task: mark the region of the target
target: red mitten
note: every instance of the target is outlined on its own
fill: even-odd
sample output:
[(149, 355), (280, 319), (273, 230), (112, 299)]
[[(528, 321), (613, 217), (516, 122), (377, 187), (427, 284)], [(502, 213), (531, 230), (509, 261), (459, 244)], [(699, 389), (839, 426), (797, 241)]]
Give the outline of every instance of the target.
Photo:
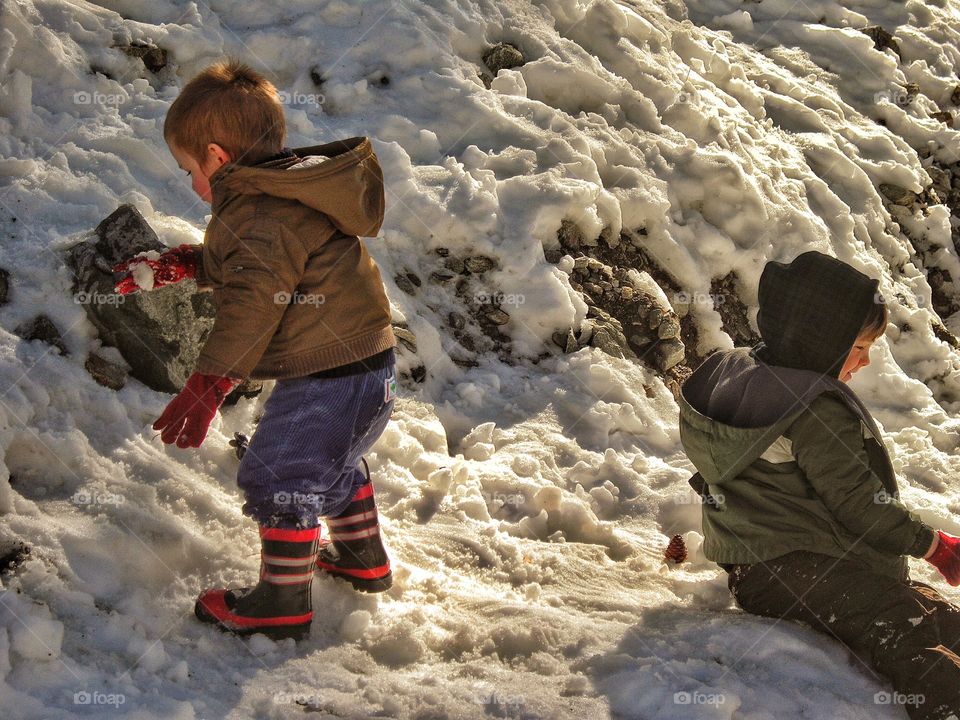
[[(179, 282), (185, 279), (196, 277), (197, 265), (197, 256), (201, 246), (184, 244), (163, 253), (155, 261), (144, 257), (134, 257), (113, 266), (113, 271), (119, 273), (124, 272), (129, 274), (118, 282), (115, 287), (116, 292), (125, 295), (142, 289), (148, 290)], [(132, 270), (136, 265), (147, 265), (153, 272), (152, 286), (144, 287), (138, 284), (134, 277)]]
[(233, 388), (241, 382), (239, 379), (194, 373), (188, 379), (183, 389), (167, 406), (163, 413), (152, 426), (154, 430), (160, 430), (162, 442), (169, 444), (176, 442), (178, 447), (199, 447), (205, 438), (209, 426), (226, 397)]
[(933, 554), (926, 560), (937, 568), (951, 586), (960, 585), (960, 538), (938, 531), (938, 544)]

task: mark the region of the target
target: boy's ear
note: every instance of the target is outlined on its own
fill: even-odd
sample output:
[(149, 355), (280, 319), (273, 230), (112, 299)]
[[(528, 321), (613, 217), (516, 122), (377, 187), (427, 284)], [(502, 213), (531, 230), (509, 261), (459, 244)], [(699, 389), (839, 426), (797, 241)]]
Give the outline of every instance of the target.
[(209, 143), (207, 147), (209, 160), (216, 162), (218, 167), (231, 161), (232, 158), (229, 152), (228, 152), (219, 145), (215, 143)]

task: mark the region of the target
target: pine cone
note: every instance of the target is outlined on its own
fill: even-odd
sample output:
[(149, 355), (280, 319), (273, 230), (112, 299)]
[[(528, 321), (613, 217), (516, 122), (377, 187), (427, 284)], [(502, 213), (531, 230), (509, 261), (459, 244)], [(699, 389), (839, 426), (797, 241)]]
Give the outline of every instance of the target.
[(672, 562), (676, 564), (684, 562), (687, 557), (687, 550), (682, 535), (677, 534), (672, 537), (665, 552), (664, 558), (666, 562)]

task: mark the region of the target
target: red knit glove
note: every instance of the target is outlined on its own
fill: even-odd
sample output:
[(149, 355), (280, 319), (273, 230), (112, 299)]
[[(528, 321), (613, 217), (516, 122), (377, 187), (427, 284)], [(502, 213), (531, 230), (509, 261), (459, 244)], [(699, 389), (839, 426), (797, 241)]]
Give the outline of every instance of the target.
[(938, 531), (939, 540), (936, 550), (927, 560), (937, 568), (951, 586), (960, 585), (960, 538)]
[(230, 391), (242, 381), (237, 379), (197, 373), (193, 373), (188, 379), (183, 389), (167, 406), (163, 413), (152, 426), (154, 430), (160, 430), (162, 442), (169, 444), (176, 442), (178, 447), (199, 447), (205, 438), (208, 429), (219, 408)]
[[(143, 289), (152, 289), (161, 287), (187, 279), (196, 277), (198, 245), (184, 244), (161, 254), (156, 260), (151, 260), (144, 257), (134, 257), (113, 266), (113, 271), (119, 273), (124, 272), (129, 274), (118, 282), (115, 287), (115, 292), (125, 295)], [(152, 287), (142, 288), (135, 280), (132, 271), (135, 266), (144, 264), (149, 266), (153, 272), (153, 280)]]

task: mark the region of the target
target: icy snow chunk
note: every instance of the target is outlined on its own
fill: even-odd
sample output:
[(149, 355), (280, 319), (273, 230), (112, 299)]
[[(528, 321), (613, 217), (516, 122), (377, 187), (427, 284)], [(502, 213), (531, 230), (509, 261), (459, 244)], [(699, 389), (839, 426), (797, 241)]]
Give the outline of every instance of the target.
[(500, 71), (496, 78), (492, 79), (491, 89), (503, 95), (526, 97), (527, 93), (527, 87), (522, 74), (515, 70), (509, 70), (505, 69)]
[(361, 638), (369, 626), (371, 621), (371, 612), (364, 610), (357, 610), (350, 613), (343, 619), (340, 629), (340, 634), (343, 639), (350, 642), (356, 641)]

